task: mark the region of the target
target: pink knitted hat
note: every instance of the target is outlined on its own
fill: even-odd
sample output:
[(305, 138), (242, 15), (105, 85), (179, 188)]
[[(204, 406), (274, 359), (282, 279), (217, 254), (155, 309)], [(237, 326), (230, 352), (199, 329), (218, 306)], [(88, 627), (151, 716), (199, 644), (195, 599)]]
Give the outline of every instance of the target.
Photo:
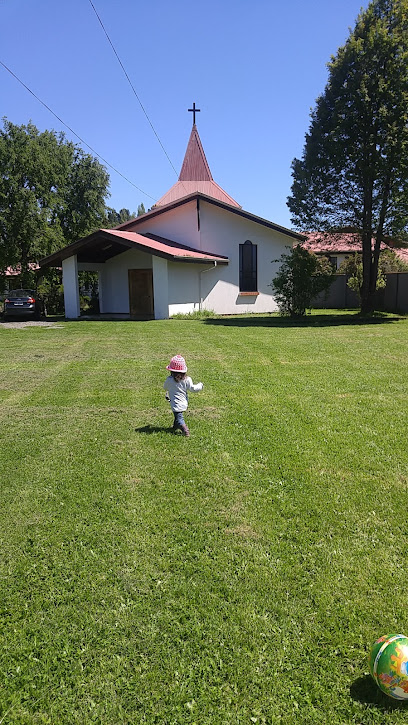
[(187, 367), (184, 358), (180, 355), (175, 355), (171, 360), (168, 366), (165, 368), (170, 371), (175, 372), (183, 373), (187, 372)]

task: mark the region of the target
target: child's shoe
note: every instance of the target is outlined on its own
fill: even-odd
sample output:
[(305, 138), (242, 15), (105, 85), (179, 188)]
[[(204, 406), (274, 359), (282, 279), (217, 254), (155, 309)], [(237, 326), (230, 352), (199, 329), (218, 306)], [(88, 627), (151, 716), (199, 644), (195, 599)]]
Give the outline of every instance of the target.
[(180, 430), (181, 430), (183, 435), (187, 437), (190, 437), (190, 432), (187, 426), (188, 425), (182, 425), (181, 427), (180, 425)]

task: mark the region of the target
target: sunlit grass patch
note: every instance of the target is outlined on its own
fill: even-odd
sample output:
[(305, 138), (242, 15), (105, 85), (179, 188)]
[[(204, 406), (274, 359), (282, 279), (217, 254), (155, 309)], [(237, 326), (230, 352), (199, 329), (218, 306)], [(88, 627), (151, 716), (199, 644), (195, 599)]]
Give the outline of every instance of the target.
[[(0, 611), (2, 629), (0, 717), (5, 723), (149, 723), (220, 725), (227, 723), (406, 723), (407, 709), (390, 703), (366, 681), (368, 648), (377, 635), (407, 630), (407, 411), (407, 321), (390, 316), (366, 325), (336, 313), (333, 326), (327, 313), (295, 326), (265, 316), (188, 321), (64, 323), (63, 330), (28, 329), (21, 335), (0, 329), (2, 447), (0, 453), (2, 504)], [(204, 381), (204, 391), (191, 397), (187, 416), (191, 439), (171, 434), (172, 417), (162, 387), (169, 358), (178, 351), (185, 356), (193, 379)]]

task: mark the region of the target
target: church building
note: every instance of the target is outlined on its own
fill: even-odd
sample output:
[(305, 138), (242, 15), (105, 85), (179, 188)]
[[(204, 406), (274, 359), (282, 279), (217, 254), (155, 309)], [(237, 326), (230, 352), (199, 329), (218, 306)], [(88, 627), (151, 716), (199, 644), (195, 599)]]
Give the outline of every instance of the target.
[(211, 310), (218, 314), (267, 313), (277, 309), (270, 284), (280, 264), (275, 261), (290, 247), (303, 240), (303, 236), (246, 211), (213, 180), (196, 126), (194, 105), (193, 125), (178, 181), (160, 198), (148, 213), (111, 229), (100, 229), (41, 260), (40, 267), (62, 267), (66, 318), (75, 319), (80, 317), (78, 270), (97, 271), (99, 280), (99, 307), (101, 315), (128, 316), (133, 319), (165, 319), (177, 313), (187, 313), (203, 309)]

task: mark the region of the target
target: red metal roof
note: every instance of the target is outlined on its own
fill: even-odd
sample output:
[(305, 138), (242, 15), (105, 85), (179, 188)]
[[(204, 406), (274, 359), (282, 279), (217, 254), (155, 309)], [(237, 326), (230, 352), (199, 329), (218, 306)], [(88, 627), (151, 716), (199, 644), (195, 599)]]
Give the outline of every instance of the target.
[(212, 180), (210, 181), (179, 181), (174, 184), (166, 194), (162, 196), (154, 206), (154, 208), (168, 204), (184, 197), (198, 192), (214, 198), (222, 202), (238, 208), (241, 208), (239, 204), (231, 197), (215, 182)]
[(213, 177), (212, 176), (210, 170), (201, 142), (196, 126), (193, 125), (179, 177), (179, 181), (211, 181)]
[(201, 263), (213, 262), (219, 264), (229, 264), (228, 257), (193, 248), (153, 234), (141, 234), (131, 231), (122, 231), (115, 229), (101, 229), (69, 245), (45, 258), (40, 261), (40, 267), (60, 266), (63, 260), (77, 254), (79, 262), (98, 262), (102, 263), (128, 249), (137, 249), (173, 261)]
[(175, 243), (170, 240), (153, 235), (145, 235), (134, 232), (130, 232), (107, 229), (102, 229), (101, 231), (132, 243), (139, 248), (144, 248), (146, 252), (155, 253), (160, 253), (164, 256), (182, 261), (216, 261), (222, 264), (228, 263), (228, 257), (213, 254)]

